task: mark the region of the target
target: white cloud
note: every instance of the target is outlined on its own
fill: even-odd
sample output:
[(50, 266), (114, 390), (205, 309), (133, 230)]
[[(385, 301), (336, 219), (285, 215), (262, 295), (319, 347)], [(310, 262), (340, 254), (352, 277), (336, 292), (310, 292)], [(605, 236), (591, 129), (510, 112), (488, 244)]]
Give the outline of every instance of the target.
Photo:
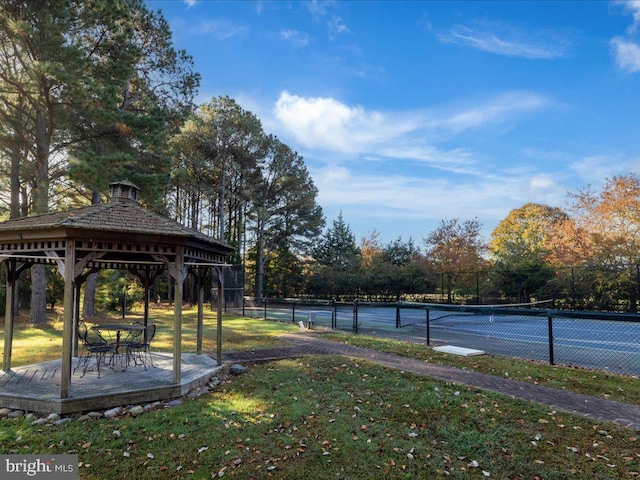
[(628, 29), (628, 33), (634, 33), (640, 25), (640, 0), (615, 0), (614, 3), (622, 6), (625, 13), (631, 14), (633, 18), (633, 23)]
[(640, 71), (640, 45), (637, 44), (631, 41), (626, 40), (620, 37), (616, 37), (611, 40), (611, 44), (613, 47), (617, 66), (622, 70), (631, 73)]
[[(370, 110), (358, 105), (352, 106), (330, 97), (304, 97), (282, 91), (273, 109), (274, 131), (286, 132), (289, 143), (297, 146), (307, 161), (315, 184), (319, 191), (318, 200), (329, 219), (336, 217), (340, 211), (362, 225), (383, 225), (393, 237), (393, 232), (407, 230), (400, 223), (409, 221), (428, 233), (429, 225), (444, 218), (481, 218), (490, 228), (507, 215), (510, 210), (530, 201), (558, 205), (566, 195), (566, 188), (558, 185), (552, 175), (539, 172), (531, 165), (522, 171), (494, 170), (491, 159), (481, 157), (454, 138), (472, 129), (481, 129), (504, 123), (524, 114), (545, 108), (553, 103), (550, 98), (529, 92), (508, 92), (478, 104), (450, 106), (415, 111), (389, 112)], [(394, 164), (396, 171), (407, 171), (406, 175), (385, 173), (380, 163)], [(446, 148), (438, 142), (444, 137), (455, 142), (456, 148)]]
[[(374, 174), (364, 171), (331, 165), (311, 171), (315, 184), (319, 189), (319, 201), (329, 219), (336, 217), (339, 211), (345, 211), (349, 218), (365, 225), (379, 225), (384, 221), (391, 230), (386, 233), (392, 238), (397, 235), (393, 231), (407, 231), (408, 225), (414, 225), (413, 238), (418, 240), (434, 228), (441, 219), (448, 218), (470, 219), (478, 217), (483, 222), (487, 234), (513, 209), (532, 201), (561, 207), (566, 197), (566, 190), (558, 185), (549, 177), (542, 175), (532, 178), (525, 176), (496, 176), (492, 178), (477, 179), (457, 177), (453, 180), (435, 176), (428, 178), (406, 175), (394, 175)], [(356, 235), (364, 235), (367, 231), (358, 231)]]
[(335, 6), (336, 2), (333, 0), (311, 0), (306, 2), (307, 7), (310, 12), (316, 17), (323, 16), (327, 14), (328, 10)]
[(195, 6), (197, 4), (197, 0), (183, 0), (183, 4), (184, 2), (187, 6), (187, 8), (191, 8)]
[(211, 20), (207, 21), (202, 21), (195, 24), (190, 27), (189, 32), (193, 34), (214, 36), (219, 40), (226, 40), (234, 37), (247, 35), (248, 31), (248, 27), (223, 20)]
[(309, 37), (307, 34), (300, 32), (296, 30), (280, 30), (280, 38), (298, 47), (304, 47), (308, 45), (309, 41)]
[[(550, 98), (526, 92), (510, 92), (477, 106), (457, 110), (448, 114), (437, 111), (412, 111), (396, 113), (388, 113), (365, 109), (361, 106), (350, 106), (330, 97), (302, 97), (283, 90), (274, 106), (274, 115), (285, 130), (294, 136), (297, 141), (308, 148), (354, 155), (367, 153), (428, 161), (442, 158), (444, 153), (424, 140), (439, 134), (459, 134), (467, 129), (480, 128), (493, 124), (502, 123), (516, 115), (541, 109), (551, 104)], [(458, 163), (469, 163), (469, 154), (461, 148), (446, 153), (449, 158), (456, 158)]]
[(420, 161), (441, 169), (458, 173), (474, 173), (474, 166), (477, 162), (473, 153), (463, 148), (457, 148), (449, 150), (444, 150), (431, 145), (415, 142), (415, 145), (399, 143), (387, 145), (380, 150), (380, 154), (386, 157)]
[(333, 16), (327, 23), (329, 30), (329, 35), (330, 39), (334, 40), (338, 35), (350, 32), (349, 28), (343, 23), (343, 19), (338, 16)]
[(618, 175), (626, 175), (630, 172), (636, 172), (640, 170), (640, 157), (630, 158), (615, 154), (610, 155), (595, 155), (582, 158), (570, 165), (571, 170), (575, 172), (586, 184), (599, 185), (606, 179)]
[(325, 183), (343, 182), (350, 181), (350, 172), (346, 167), (340, 166), (334, 164), (330, 164), (323, 169), (322, 178)]
[(522, 204), (529, 202), (533, 202), (562, 207), (566, 203), (567, 195), (567, 188), (559, 184), (557, 177), (546, 173), (537, 173), (528, 179), (528, 190), (522, 191)]
[(367, 112), (362, 106), (351, 107), (332, 98), (320, 97), (305, 98), (283, 91), (276, 103), (274, 112), (276, 119), (306, 147), (353, 154), (358, 154), (366, 150), (365, 145), (370, 144), (377, 144), (401, 134), (401, 127), (388, 124), (383, 114), (376, 111)]
[(549, 30), (545, 31), (533, 32), (503, 24), (485, 22), (481, 22), (474, 28), (461, 25), (457, 25), (447, 31), (435, 34), (440, 42), (464, 46), (504, 56), (532, 59), (555, 59), (567, 56), (567, 41), (555, 32)]
[(490, 124), (501, 123), (516, 114), (523, 112), (527, 112), (540, 110), (550, 105), (551, 101), (548, 97), (534, 93), (524, 92), (508, 92), (480, 105), (460, 111), (451, 115), (440, 122), (440, 126), (449, 129), (454, 133), (458, 133), (471, 128), (478, 128)]
[(543, 174), (539, 174), (532, 177), (529, 181), (529, 187), (532, 192), (543, 191), (550, 189), (555, 187), (555, 183), (550, 175)]

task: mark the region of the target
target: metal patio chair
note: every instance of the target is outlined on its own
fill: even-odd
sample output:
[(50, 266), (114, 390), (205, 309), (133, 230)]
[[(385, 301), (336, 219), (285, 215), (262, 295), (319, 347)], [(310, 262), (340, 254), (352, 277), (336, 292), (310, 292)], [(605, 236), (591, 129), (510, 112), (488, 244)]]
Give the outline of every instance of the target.
[(101, 367), (108, 364), (107, 357), (108, 354), (113, 354), (115, 347), (108, 342), (96, 331), (87, 327), (86, 323), (82, 322), (78, 326), (78, 337), (82, 342), (82, 349), (79, 355), (77, 364), (74, 369), (74, 373), (82, 365), (82, 375), (83, 377), (92, 365), (91, 359), (95, 357), (95, 367), (98, 373), (98, 377), (100, 377), (101, 371)]
[(132, 342), (127, 345), (127, 349), (128, 363), (133, 361), (135, 365), (143, 365), (146, 371), (148, 362), (153, 368), (154, 366), (150, 350), (150, 344), (154, 337), (156, 332), (156, 324), (152, 324), (147, 327), (144, 337), (142, 337), (140, 342)]

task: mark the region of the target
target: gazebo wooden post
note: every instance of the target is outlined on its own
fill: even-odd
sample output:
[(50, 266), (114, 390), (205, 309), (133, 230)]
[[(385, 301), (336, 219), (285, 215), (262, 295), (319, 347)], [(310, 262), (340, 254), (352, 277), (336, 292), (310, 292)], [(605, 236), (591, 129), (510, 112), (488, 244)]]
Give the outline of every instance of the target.
[(4, 353), (3, 362), (3, 370), (8, 372), (11, 368), (11, 363), (13, 336), (14, 324), (14, 300), (16, 281), (16, 260), (12, 258), (5, 261), (7, 273), (6, 280), (6, 292), (5, 315)]
[(216, 358), (218, 366), (222, 365), (222, 317), (224, 288), (223, 287), (224, 278), (223, 273), (223, 267), (216, 267), (217, 277), (218, 277), (217, 288), (217, 295), (218, 299), (217, 306), (217, 353)]
[(185, 276), (184, 271), (184, 246), (176, 246), (175, 267), (174, 316), (174, 326), (173, 357), (173, 380), (174, 384), (179, 384), (181, 380), (181, 362), (182, 314), (183, 292), (183, 285)]
[(61, 398), (68, 398), (70, 392), (72, 368), (72, 361), (74, 329), (74, 316), (75, 276), (75, 240), (67, 237), (65, 245), (65, 256), (63, 277), (65, 285), (64, 290), (64, 303), (62, 356), (61, 377)]
[[(150, 292), (151, 274), (149, 265), (147, 265), (145, 269), (143, 280), (144, 288), (144, 324), (145, 328), (148, 327), (149, 321), (149, 312)], [(145, 342), (147, 339), (147, 334), (145, 329)]]
[(203, 346), (203, 335), (204, 329), (203, 325), (204, 311), (204, 306), (203, 308), (205, 291), (204, 284), (204, 273), (202, 269), (198, 267), (196, 274), (198, 297), (197, 326), (197, 341), (196, 352), (198, 355), (202, 354)]
[(72, 334), (73, 356), (78, 356), (79, 345), (78, 344), (78, 336), (77, 334), (80, 317), (80, 293), (82, 282), (78, 280), (75, 284), (74, 303), (74, 307), (73, 324), (74, 326)]

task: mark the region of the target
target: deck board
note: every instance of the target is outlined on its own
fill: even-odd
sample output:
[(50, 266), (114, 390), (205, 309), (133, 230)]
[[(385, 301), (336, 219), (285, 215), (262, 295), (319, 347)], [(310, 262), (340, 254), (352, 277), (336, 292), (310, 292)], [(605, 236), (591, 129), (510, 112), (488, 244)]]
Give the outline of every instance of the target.
[[(7, 372), (0, 371), (0, 407), (4, 407), (28, 411), (66, 414), (174, 398), (184, 395), (191, 389), (207, 381), (222, 369), (213, 358), (207, 355), (182, 354), (181, 377), (181, 384), (173, 384), (173, 355), (168, 353), (153, 353), (154, 367), (131, 366), (122, 372), (114, 371), (107, 367), (102, 369), (99, 378), (97, 371), (90, 370), (83, 376), (81, 368), (72, 373), (70, 393), (69, 398), (60, 399), (61, 371), (61, 360), (54, 360), (15, 368)], [(73, 368), (75, 368), (77, 359), (73, 358)]]

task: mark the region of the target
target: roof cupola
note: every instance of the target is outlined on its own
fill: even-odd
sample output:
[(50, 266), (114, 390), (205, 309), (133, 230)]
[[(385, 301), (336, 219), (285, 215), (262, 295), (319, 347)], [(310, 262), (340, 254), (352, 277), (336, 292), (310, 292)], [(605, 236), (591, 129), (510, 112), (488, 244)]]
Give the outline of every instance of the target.
[(137, 204), (139, 188), (131, 182), (126, 180), (110, 183), (110, 203), (130, 203)]

